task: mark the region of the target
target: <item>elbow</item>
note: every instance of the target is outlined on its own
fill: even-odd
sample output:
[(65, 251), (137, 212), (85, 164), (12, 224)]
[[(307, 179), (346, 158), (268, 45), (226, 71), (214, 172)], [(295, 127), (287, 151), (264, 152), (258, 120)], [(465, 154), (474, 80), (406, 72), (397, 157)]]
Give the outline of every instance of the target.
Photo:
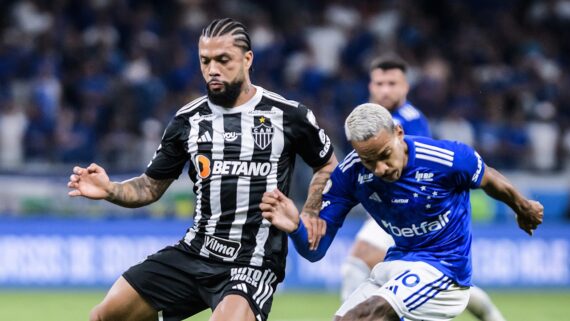
[(298, 254), (308, 261), (313, 263), (318, 261), (322, 259), (324, 256), (326, 252), (319, 249), (315, 250), (309, 250), (308, 245), (302, 244), (294, 244)]
[(312, 256), (307, 258), (307, 260), (311, 262), (312, 263), (314, 263), (320, 260), (324, 257), (323, 255), (320, 255), (316, 256)]
[(323, 165), (319, 167), (313, 169), (315, 173), (318, 172), (327, 173), (330, 175), (334, 170), (338, 164), (338, 161), (334, 153), (333, 153), (327, 162)]
[(319, 253), (315, 251), (311, 251), (309, 252), (304, 254), (303, 257), (307, 260), (312, 263), (314, 263), (320, 260), (324, 257), (325, 253)]

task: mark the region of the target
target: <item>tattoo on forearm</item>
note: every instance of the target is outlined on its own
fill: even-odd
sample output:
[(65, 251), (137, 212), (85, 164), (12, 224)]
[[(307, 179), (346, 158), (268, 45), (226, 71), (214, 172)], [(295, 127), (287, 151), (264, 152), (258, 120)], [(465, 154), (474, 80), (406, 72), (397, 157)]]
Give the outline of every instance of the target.
[(330, 176), (331, 172), (329, 171), (319, 171), (314, 175), (309, 188), (308, 196), (303, 208), (303, 212), (313, 216), (318, 216), (321, 206), (322, 198), (322, 194), (324, 187)]
[(118, 183), (115, 183), (111, 192), (107, 200), (118, 205), (131, 208), (140, 207), (151, 203), (159, 199), (166, 190), (173, 180), (156, 180), (144, 175)]

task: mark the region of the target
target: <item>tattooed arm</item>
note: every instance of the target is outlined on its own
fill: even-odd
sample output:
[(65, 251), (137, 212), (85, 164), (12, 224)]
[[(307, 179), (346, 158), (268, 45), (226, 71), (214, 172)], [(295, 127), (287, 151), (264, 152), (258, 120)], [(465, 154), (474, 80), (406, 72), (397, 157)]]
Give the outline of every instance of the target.
[(86, 168), (75, 167), (68, 183), (68, 187), (72, 189), (67, 195), (74, 196), (83, 196), (94, 200), (104, 199), (120, 206), (132, 208), (139, 207), (152, 203), (160, 198), (173, 181), (173, 179), (161, 180), (152, 179), (145, 174), (122, 182), (111, 182), (108, 176), (103, 168), (95, 164), (92, 164)]
[(302, 210), (301, 219), (307, 231), (310, 247), (311, 250), (315, 250), (318, 246), (321, 237), (325, 235), (326, 231), (326, 224), (323, 220), (319, 219), (319, 213), (321, 208), (322, 196), (323, 190), (333, 170), (337, 166), (338, 162), (334, 153), (326, 164), (319, 168), (315, 169), (309, 188), (307, 199)]

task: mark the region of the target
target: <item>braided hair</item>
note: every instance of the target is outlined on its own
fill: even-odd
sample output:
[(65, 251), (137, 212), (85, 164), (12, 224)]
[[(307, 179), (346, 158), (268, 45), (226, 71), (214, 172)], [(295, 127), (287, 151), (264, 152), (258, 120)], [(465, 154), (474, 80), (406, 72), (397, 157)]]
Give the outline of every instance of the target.
[(234, 37), (234, 42), (235, 46), (239, 47), (245, 52), (251, 50), (251, 42), (250, 37), (246, 28), (243, 24), (231, 18), (223, 18), (214, 20), (207, 26), (202, 30), (201, 36), (210, 38), (213, 37), (218, 37), (226, 35), (230, 35)]

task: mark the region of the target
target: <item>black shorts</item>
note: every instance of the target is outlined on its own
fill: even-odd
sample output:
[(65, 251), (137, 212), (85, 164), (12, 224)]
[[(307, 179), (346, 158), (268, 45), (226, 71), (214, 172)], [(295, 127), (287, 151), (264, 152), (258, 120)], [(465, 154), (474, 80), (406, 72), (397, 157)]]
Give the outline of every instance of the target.
[(272, 305), (273, 295), (278, 282), (275, 273), (268, 268), (232, 265), (209, 261), (208, 259), (192, 255), (184, 251), (181, 245), (167, 247), (150, 256), (144, 261), (128, 269), (123, 275), (130, 285), (161, 314), (165, 321), (178, 321), (187, 318), (208, 308), (214, 310), (227, 294), (238, 294), (247, 300), (257, 320), (266, 320)]

